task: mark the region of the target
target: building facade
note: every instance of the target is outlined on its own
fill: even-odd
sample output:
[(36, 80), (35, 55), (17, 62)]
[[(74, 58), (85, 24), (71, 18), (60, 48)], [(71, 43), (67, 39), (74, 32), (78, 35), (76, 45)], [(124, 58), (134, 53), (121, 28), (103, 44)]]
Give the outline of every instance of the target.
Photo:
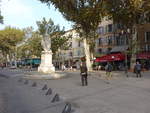
[(71, 30), (67, 31), (64, 35), (64, 36), (68, 36), (71, 38), (68, 41), (69, 47), (71, 47), (67, 50), (63, 50), (60, 48), (56, 55), (55, 63), (57, 60), (57, 66), (58, 64), (60, 69), (61, 67), (61, 65), (65, 65), (67, 68), (74, 67), (72, 68), (76, 68), (78, 69), (80, 65), (81, 58), (84, 56), (84, 52), (83, 43), (78, 33), (74, 30)]
[(120, 29), (123, 29), (121, 24), (114, 24), (112, 20), (107, 20), (107, 18), (104, 18), (104, 19), (100, 24), (98, 28), (98, 31), (99, 37), (96, 41), (96, 46), (95, 51), (97, 56), (101, 56), (107, 54), (115, 52), (121, 52), (127, 49), (128, 43), (128, 41), (127, 34), (123, 33), (124, 32)]
[[(119, 24), (114, 24), (113, 21), (109, 20), (108, 20), (105, 18), (100, 24), (98, 28), (99, 37), (96, 41), (96, 45), (95, 52), (96, 52), (95, 57), (106, 56), (105, 58), (107, 58), (107, 55), (118, 53), (121, 53), (118, 55), (122, 55), (120, 58), (121, 59), (124, 66), (126, 65), (130, 67), (131, 53), (129, 53), (129, 51), (131, 52), (131, 48), (136, 47), (136, 60), (143, 61), (140, 63), (144, 64), (146, 64), (145, 63), (150, 65), (150, 28), (150, 24), (148, 23), (146, 23), (138, 25), (133, 29), (132, 30), (123, 28), (123, 25)], [(110, 61), (114, 61), (115, 63), (119, 62), (118, 64), (119, 66), (121, 61), (118, 61), (120, 60), (114, 58), (115, 59), (107, 60)], [(135, 41), (133, 44), (133, 36), (135, 36)], [(123, 57), (123, 55), (127, 55), (123, 58), (125, 59), (121, 58), (122, 56)], [(133, 45), (136, 44), (136, 46)], [(110, 56), (113, 57), (115, 56)], [(96, 60), (99, 61), (101, 60)]]

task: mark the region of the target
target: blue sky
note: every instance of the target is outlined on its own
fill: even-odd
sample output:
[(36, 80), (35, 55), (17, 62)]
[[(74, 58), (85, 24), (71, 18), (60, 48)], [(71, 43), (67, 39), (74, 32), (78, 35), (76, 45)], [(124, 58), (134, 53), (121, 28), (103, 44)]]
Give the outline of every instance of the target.
[(47, 4), (42, 4), (40, 1), (36, 0), (1, 0), (1, 7), (0, 5), (1, 12), (4, 18), (4, 25), (0, 25), (0, 29), (3, 29), (4, 27), (9, 25), (10, 26), (20, 28), (24, 28), (32, 26), (35, 30), (37, 29), (36, 22), (36, 21), (40, 21), (44, 17), (48, 20), (50, 17), (54, 22), (55, 24), (59, 24), (61, 28), (64, 26), (66, 30), (72, 29), (71, 28), (71, 22), (66, 21), (58, 11), (52, 6), (49, 8), (45, 5)]

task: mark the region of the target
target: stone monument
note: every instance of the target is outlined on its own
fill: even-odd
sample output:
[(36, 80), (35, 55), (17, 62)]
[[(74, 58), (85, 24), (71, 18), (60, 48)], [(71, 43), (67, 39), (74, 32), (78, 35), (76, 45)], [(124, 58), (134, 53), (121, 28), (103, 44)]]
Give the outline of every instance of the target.
[(39, 67), (38, 68), (38, 72), (48, 73), (52, 73), (55, 72), (55, 68), (52, 63), (52, 58), (51, 43), (51, 39), (49, 38), (48, 31), (48, 27), (46, 27), (46, 32), (41, 42), (42, 48), (43, 46), (44, 51), (42, 51), (41, 59), (41, 63)]

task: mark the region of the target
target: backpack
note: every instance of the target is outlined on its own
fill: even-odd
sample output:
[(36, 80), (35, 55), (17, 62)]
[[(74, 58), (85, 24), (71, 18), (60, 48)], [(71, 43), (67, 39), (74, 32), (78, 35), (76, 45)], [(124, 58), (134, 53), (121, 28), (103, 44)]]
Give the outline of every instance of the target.
[(136, 64), (136, 70), (140, 71), (141, 69), (141, 65), (140, 64)]

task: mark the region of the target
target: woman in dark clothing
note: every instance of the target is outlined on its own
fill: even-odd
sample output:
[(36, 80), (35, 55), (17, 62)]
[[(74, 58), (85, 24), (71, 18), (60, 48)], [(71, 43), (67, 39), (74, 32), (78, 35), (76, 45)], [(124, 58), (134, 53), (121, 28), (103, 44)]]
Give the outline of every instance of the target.
[(134, 68), (136, 75), (137, 79), (139, 77), (142, 77), (141, 72), (141, 64), (138, 62), (136, 62), (136, 64)]
[(87, 76), (88, 76), (87, 72), (87, 68), (86, 64), (82, 62), (80, 66), (80, 70), (81, 78), (82, 86), (86, 85), (87, 87), (88, 83)]

